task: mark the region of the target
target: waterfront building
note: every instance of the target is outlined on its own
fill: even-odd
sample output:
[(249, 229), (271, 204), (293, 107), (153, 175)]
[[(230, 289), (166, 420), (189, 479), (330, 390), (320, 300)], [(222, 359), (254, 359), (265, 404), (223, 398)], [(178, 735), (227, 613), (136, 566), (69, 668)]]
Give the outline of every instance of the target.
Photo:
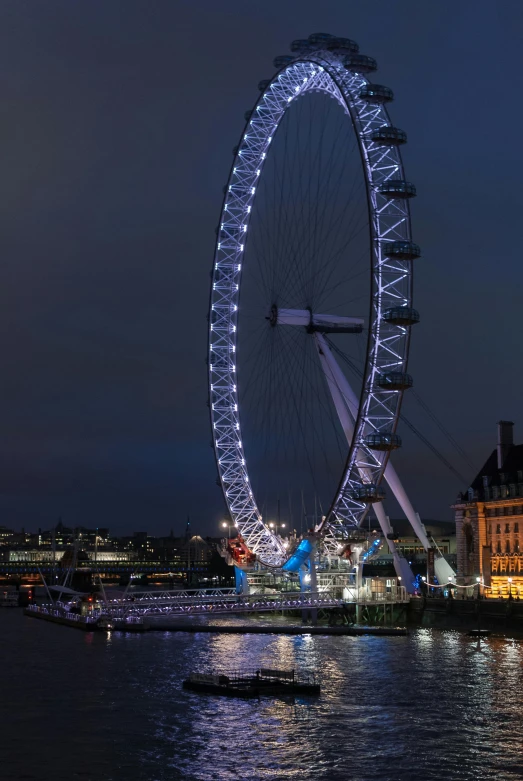
[(40, 570), (46, 576), (72, 564), (75, 546), (77, 550), (77, 571), (97, 571), (103, 579), (114, 579), (140, 574), (152, 577), (168, 578), (187, 584), (197, 584), (210, 578), (227, 582), (231, 575), (217, 552), (217, 539), (198, 536), (175, 537), (172, 533), (167, 537), (151, 537), (146, 532), (136, 533), (132, 537), (110, 538), (107, 529), (102, 537), (93, 530), (84, 529), (73, 534), (69, 545), (65, 541), (69, 539), (69, 530), (62, 526), (59, 544), (56, 538), (51, 548), (46, 541), (39, 545), (39, 539), (48, 533), (39, 531), (38, 535), (31, 535), (31, 544), (23, 544), (10, 534), (7, 541), (0, 545), (0, 580), (12, 577), (39, 577)]
[[(427, 574), (427, 553), (406, 518), (397, 518), (389, 520), (395, 535), (395, 546), (399, 553), (406, 558), (415, 574)], [(455, 524), (453, 520), (423, 519), (423, 524), (432, 543), (446, 559), (452, 567), (456, 567), (456, 543)], [(383, 569), (383, 575), (393, 575), (394, 571), (392, 554), (388, 540), (384, 539), (378, 552), (365, 567), (364, 574), (380, 576)], [(381, 534), (381, 530), (376, 519), (370, 518), (370, 534)]]
[(37, 564), (59, 562), (63, 558), (65, 551), (63, 550), (58, 551), (42, 550), (36, 548), (32, 549), (24, 548), (17, 548), (12, 550), (7, 550), (2, 554), (0, 554), (0, 561), (12, 563), (35, 563)]
[[(36, 548), (31, 549), (27, 548), (17, 548), (17, 549), (0, 552), (0, 561), (15, 563), (48, 563), (59, 562), (63, 559), (65, 554), (71, 549), (54, 551)], [(125, 562), (133, 560), (132, 552), (100, 550), (96, 551), (90, 550), (85, 552), (85, 557), (84, 561), (99, 562)]]
[(457, 568), (458, 584), (469, 585), (487, 597), (504, 597), (523, 598), (523, 445), (513, 445), (513, 422), (501, 420), (498, 424), (498, 443), (467, 490), (459, 495), (454, 505), (457, 548)]
[(0, 526), (0, 546), (9, 544), (15, 535), (14, 531), (5, 527), (6, 526)]

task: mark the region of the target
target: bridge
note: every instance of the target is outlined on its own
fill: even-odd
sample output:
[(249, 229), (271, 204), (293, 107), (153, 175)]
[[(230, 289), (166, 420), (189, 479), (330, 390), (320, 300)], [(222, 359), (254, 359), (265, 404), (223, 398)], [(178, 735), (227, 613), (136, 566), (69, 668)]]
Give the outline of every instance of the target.
[[(181, 576), (201, 577), (209, 575), (209, 566), (203, 563), (193, 564), (189, 566), (178, 561), (130, 560), (121, 561), (116, 559), (101, 562), (92, 560), (79, 562), (76, 568), (77, 572), (96, 572), (105, 577), (119, 577), (123, 575), (142, 574), (153, 576), (157, 575), (165, 578)], [(0, 560), (0, 575), (7, 576), (32, 575), (39, 578), (41, 572), (44, 576), (53, 576), (63, 573), (63, 568), (49, 560), (43, 561), (28, 559), (27, 560), (5, 561)]]
[(100, 612), (111, 617), (122, 618), (129, 616), (155, 616), (201, 614), (212, 615), (230, 613), (273, 612), (340, 608), (351, 603), (358, 607), (403, 604), (407, 604), (410, 598), (402, 586), (390, 592), (370, 592), (365, 589), (345, 586), (343, 597), (337, 595), (330, 589), (320, 586), (317, 592), (305, 591), (276, 591), (272, 593), (254, 594), (239, 594), (233, 588), (196, 589), (134, 592), (115, 599), (107, 599), (98, 605)]
[(362, 620), (371, 623), (393, 623), (394, 608), (405, 608), (410, 599), (404, 588), (388, 592), (370, 592), (363, 588), (347, 590), (343, 599), (326, 590), (310, 591), (278, 591), (261, 594), (239, 594), (232, 588), (199, 589), (154, 591), (144, 591), (109, 599), (103, 591), (98, 601), (90, 603), (87, 612), (84, 596), (76, 592), (61, 593), (62, 601), (41, 605), (30, 605), (26, 612), (30, 615), (84, 629), (114, 627), (127, 630), (128, 628), (143, 629), (145, 618), (158, 618), (191, 617), (196, 615), (211, 616), (231, 614), (274, 613), (295, 611), (307, 613), (315, 626), (319, 610), (336, 610), (345, 613), (350, 605), (356, 621)]
[(130, 598), (108, 600), (101, 608), (102, 614), (117, 618), (124, 618), (128, 616), (138, 616), (203, 614), (212, 615), (230, 613), (273, 612), (296, 610), (341, 607), (344, 601), (325, 592), (317, 593), (283, 592), (266, 595), (237, 595), (233, 589), (221, 589), (205, 593), (202, 589), (199, 593), (181, 592), (163, 592), (157, 595), (146, 594), (134, 595)]

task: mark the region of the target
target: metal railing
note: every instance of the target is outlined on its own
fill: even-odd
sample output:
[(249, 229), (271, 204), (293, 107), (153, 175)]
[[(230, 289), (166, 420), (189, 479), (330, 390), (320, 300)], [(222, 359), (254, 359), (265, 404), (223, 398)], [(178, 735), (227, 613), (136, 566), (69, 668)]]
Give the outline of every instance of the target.
[(374, 604), (381, 603), (408, 603), (410, 598), (405, 587), (395, 587), (388, 591), (371, 591), (364, 587), (359, 589), (355, 586), (347, 586), (344, 598), (344, 602), (349, 603), (365, 604), (370, 603)]
[[(388, 591), (370, 591), (364, 587), (345, 586), (343, 598), (334, 595), (325, 585), (319, 587), (317, 592), (281, 591), (272, 593), (240, 595), (233, 588), (215, 589), (194, 589), (179, 591), (138, 592), (124, 597), (106, 601), (99, 609), (101, 614), (117, 617), (152, 615), (166, 615), (198, 613), (275, 612), (283, 610), (297, 610), (318, 607), (333, 608), (347, 603), (364, 604), (397, 603), (407, 603), (410, 599), (404, 587), (396, 587)], [(336, 585), (331, 582), (331, 588)]]
[(163, 590), (153, 591), (130, 592), (123, 596), (112, 600), (108, 600), (108, 604), (138, 603), (142, 604), (146, 603), (153, 604), (159, 601), (171, 601), (179, 603), (190, 603), (203, 600), (208, 601), (215, 601), (216, 599), (233, 598), (237, 597), (235, 588), (214, 588), (204, 589)]
[(147, 600), (140, 600), (132, 602), (115, 600), (107, 602), (102, 609), (102, 614), (117, 617), (123, 617), (130, 614), (139, 615), (211, 614), (247, 612), (270, 612), (330, 607), (339, 607), (344, 603), (340, 600), (325, 592), (319, 593), (281, 592), (276, 594), (264, 595), (246, 595), (228, 594), (220, 597), (205, 595), (183, 599), (179, 599), (163, 596), (151, 601)]
[(81, 615), (76, 613), (73, 613), (46, 606), (29, 605), (27, 610), (36, 614), (47, 615), (51, 617), (62, 618), (79, 623), (92, 624), (97, 624), (98, 616)]

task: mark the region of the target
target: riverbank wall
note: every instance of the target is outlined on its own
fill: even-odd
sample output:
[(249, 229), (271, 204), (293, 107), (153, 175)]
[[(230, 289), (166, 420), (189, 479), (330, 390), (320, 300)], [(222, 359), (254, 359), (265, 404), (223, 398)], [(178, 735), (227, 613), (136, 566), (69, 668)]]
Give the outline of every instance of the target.
[(423, 597), (411, 599), (407, 613), (407, 625), (426, 628), (454, 629), (467, 631), (480, 628), (496, 632), (516, 632), (523, 635), (523, 600), (507, 600), (478, 599), (468, 600)]

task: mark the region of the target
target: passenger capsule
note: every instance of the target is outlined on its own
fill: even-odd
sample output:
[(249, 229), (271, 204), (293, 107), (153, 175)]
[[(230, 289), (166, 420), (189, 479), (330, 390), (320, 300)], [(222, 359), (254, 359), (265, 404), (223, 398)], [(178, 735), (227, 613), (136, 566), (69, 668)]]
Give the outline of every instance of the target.
[(294, 57), (287, 55), (282, 55), (277, 57), (273, 60), (273, 64), (275, 68), (279, 70), (279, 69), (283, 68), (289, 64), (294, 61)]
[(347, 497), (356, 501), (361, 501), (367, 503), (371, 503), (383, 501), (385, 497), (385, 491), (378, 486), (368, 483), (370, 484), (362, 484), (359, 486), (352, 486), (347, 492)]
[(392, 242), (388, 242), (382, 245), (382, 254), (390, 258), (394, 258), (402, 260), (413, 260), (419, 258), (421, 255), (421, 248), (416, 244), (409, 241), (394, 241)]
[(308, 39), (297, 39), (292, 42), (290, 47), (292, 52), (301, 53), (305, 53), (311, 51), (312, 47)]
[(246, 121), (249, 121), (254, 113), (253, 110), (249, 110), (244, 113), (244, 117)]
[(354, 41), (350, 39), (346, 38), (339, 38), (335, 37), (327, 41), (326, 49), (330, 51), (336, 52), (341, 54), (346, 52), (351, 53), (357, 54), (359, 50), (358, 44)]
[(383, 320), (394, 325), (409, 326), (419, 323), (420, 317), (419, 312), (413, 308), (405, 307), (395, 307), (385, 310), (383, 313)]
[(391, 199), (401, 199), (416, 197), (416, 189), (415, 185), (404, 180), (390, 179), (377, 186), (377, 191), (381, 194)]
[(411, 375), (405, 373), (395, 372), (390, 372), (388, 373), (379, 374), (376, 380), (376, 386), (381, 389), (394, 391), (401, 390), (407, 390), (413, 386), (413, 379)]
[(271, 82), (271, 80), (269, 79), (264, 79), (266, 80), (261, 80), (258, 84), (258, 89), (263, 92), (267, 89)]
[(370, 134), (370, 139), (376, 144), (382, 146), (398, 146), (407, 142), (407, 134), (403, 131), (394, 127), (385, 125), (375, 130)]
[(234, 147), (233, 146), (232, 152), (233, 156), (235, 156), (237, 155), (239, 150), (239, 146), (238, 145)]
[(329, 41), (336, 37), (332, 35), (327, 33), (315, 33), (308, 36), (308, 41), (313, 48), (318, 49), (326, 49)]
[(365, 84), (360, 91), (359, 97), (369, 103), (376, 104), (383, 104), (392, 101), (394, 97), (393, 92), (390, 88), (382, 85), (374, 84)]
[(365, 436), (363, 442), (369, 448), (378, 451), (392, 451), (402, 446), (401, 438), (398, 434), (391, 432), (374, 432)]
[(355, 53), (344, 58), (343, 63), (344, 67), (348, 70), (355, 73), (369, 73), (377, 70), (377, 62), (373, 57), (361, 54)]

